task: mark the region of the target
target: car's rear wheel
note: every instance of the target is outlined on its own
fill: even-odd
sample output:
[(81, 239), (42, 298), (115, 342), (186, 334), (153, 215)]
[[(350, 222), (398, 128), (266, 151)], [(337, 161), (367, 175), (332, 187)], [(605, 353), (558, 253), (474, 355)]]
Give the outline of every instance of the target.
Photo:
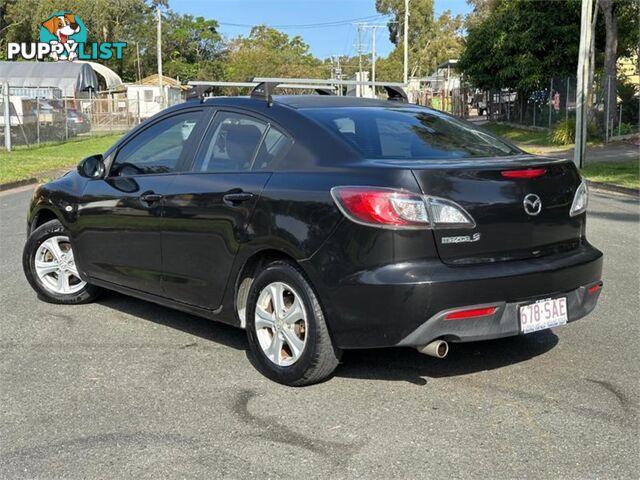
[(99, 288), (85, 282), (80, 276), (77, 269), (71, 243), (61, 223), (57, 220), (52, 220), (35, 229), (29, 236), (23, 251), (23, 269), (30, 284), (37, 293), (40, 299), (51, 303), (66, 304), (77, 304), (90, 302), (96, 298), (99, 293)]
[(301, 386), (316, 383), (325, 379), (334, 371), (339, 361), (339, 351), (333, 346), (318, 299), (306, 278), (297, 266), (285, 261), (277, 261), (268, 265), (255, 279), (249, 292), (247, 306), (247, 333), (250, 346), (258, 368), (265, 376), (280, 383), (293, 386)]

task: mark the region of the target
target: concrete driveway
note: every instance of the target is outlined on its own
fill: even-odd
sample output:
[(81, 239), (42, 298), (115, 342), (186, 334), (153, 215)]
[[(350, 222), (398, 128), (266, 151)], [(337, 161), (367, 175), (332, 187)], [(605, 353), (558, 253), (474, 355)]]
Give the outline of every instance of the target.
[(113, 293), (94, 304), (74, 307), (48, 305), (38, 301), (22, 275), (21, 251), (25, 238), (25, 216), (30, 190), (0, 194), (0, 293), (1, 297), (0, 352), (0, 477), (5, 478), (428, 478), (639, 478), (640, 331), (638, 203), (632, 200), (592, 195), (588, 225), (589, 240), (605, 252), (604, 288), (599, 307), (589, 317), (565, 327), (528, 336), (474, 344), (455, 345), (446, 360), (437, 360), (408, 349), (347, 352), (334, 377), (321, 385), (297, 389), (275, 385), (258, 374), (247, 358), (244, 332)]

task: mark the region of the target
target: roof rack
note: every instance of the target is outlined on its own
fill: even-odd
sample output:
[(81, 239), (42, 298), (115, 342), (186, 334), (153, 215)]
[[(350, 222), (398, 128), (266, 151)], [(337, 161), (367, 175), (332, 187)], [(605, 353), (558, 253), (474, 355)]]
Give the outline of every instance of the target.
[(387, 92), (388, 100), (408, 103), (408, 98), (403, 88), (406, 84), (394, 82), (377, 82), (350, 80), (281, 78), (258, 77), (249, 82), (202, 81), (189, 81), (186, 85), (193, 86), (192, 90), (187, 95), (187, 99), (201, 99), (215, 87), (229, 87), (252, 88), (250, 97), (265, 100), (270, 107), (273, 102), (273, 92), (275, 88), (286, 88), (314, 90), (321, 95), (335, 95), (335, 89), (339, 86), (355, 86), (360, 85), (364, 86), (383, 87)]
[(314, 90), (321, 95), (335, 95), (331, 85), (326, 84), (322, 88), (315, 84), (308, 84), (296, 82), (291, 82), (283, 83), (278, 81), (266, 82), (236, 82), (214, 81), (190, 81), (186, 83), (193, 88), (187, 94), (187, 100), (196, 99), (202, 99), (206, 94), (211, 92), (216, 87), (229, 87), (252, 88), (251, 95), (252, 98), (258, 98), (266, 100), (271, 105), (272, 103), (272, 93), (275, 88), (284, 88)]
[(319, 79), (306, 79), (284, 78), (256, 77), (252, 81), (264, 83), (275, 83), (280, 84), (284, 83), (291, 84), (299, 84), (303, 83), (309, 85), (321, 85), (334, 88), (337, 86), (355, 86), (359, 85), (363, 86), (382, 87), (386, 90), (389, 100), (398, 101), (408, 104), (408, 98), (404, 90), (405, 84), (397, 82), (378, 82), (351, 80), (339, 80), (329, 79), (325, 80)]

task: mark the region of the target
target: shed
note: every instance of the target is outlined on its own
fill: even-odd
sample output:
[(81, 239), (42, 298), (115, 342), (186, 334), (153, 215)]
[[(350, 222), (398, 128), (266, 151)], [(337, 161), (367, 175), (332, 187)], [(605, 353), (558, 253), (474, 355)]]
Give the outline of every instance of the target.
[(52, 87), (59, 88), (62, 92), (62, 96), (67, 98), (83, 96), (84, 92), (91, 90), (95, 91), (99, 89), (98, 79), (94, 70), (89, 64), (64, 61), (56, 62), (26, 62), (0, 61), (0, 83), (8, 82), (10, 87)]

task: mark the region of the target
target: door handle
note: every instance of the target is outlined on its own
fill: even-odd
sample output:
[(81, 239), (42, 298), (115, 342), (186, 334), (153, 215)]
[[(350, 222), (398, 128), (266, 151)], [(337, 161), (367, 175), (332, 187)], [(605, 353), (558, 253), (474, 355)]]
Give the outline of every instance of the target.
[(163, 197), (162, 195), (149, 192), (151, 193), (146, 193), (140, 196), (140, 200), (144, 203), (150, 205), (161, 200)]
[(247, 192), (239, 192), (237, 193), (228, 193), (223, 196), (223, 201), (228, 204), (233, 206), (244, 202), (252, 200), (254, 196), (254, 194)]

